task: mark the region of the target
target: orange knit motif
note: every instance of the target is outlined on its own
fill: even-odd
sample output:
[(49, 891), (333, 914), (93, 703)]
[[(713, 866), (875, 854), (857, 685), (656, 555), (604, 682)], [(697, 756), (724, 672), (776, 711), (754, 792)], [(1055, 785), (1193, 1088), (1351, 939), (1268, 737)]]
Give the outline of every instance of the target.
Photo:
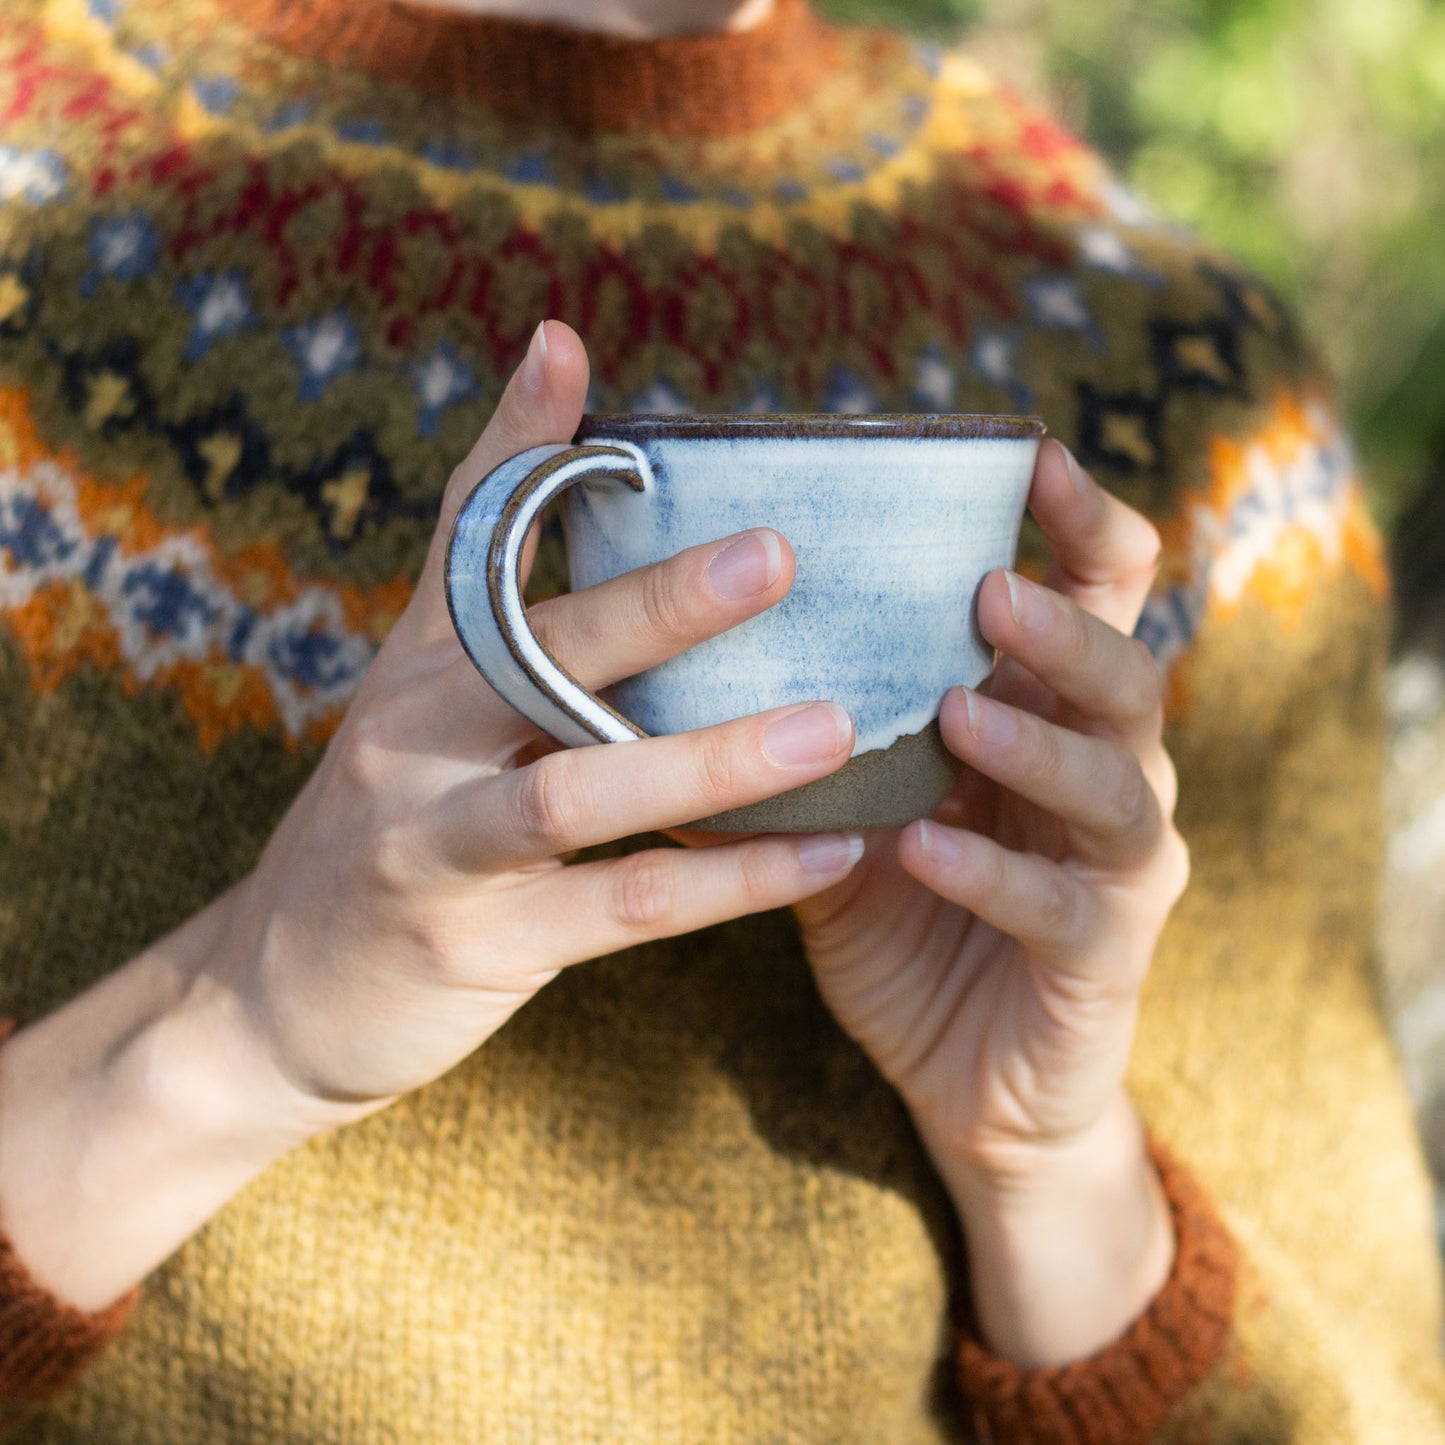
[[(352, 635), (378, 645), (409, 601), (410, 581), (401, 577), (367, 588), (297, 577), (273, 540), (260, 540), (228, 552), (200, 529), (166, 526), (150, 510), (144, 476), (109, 485), (83, 472), (73, 454), (46, 447), (22, 389), (0, 387), (0, 447), (22, 475), (39, 468), (69, 481), (78, 517), (93, 536), (112, 539), (122, 556), (140, 554), (170, 541), (182, 541), (201, 552), (215, 584), (262, 613), (295, 603), (305, 591), (323, 591), (336, 602), (342, 621)], [(117, 626), (105, 605), (82, 577), (67, 577), (48, 582), (9, 612), (9, 623), (29, 663), (33, 687), (40, 693), (53, 692), (85, 662), (103, 670), (124, 667), (126, 695), (137, 695), (145, 685), (174, 689), (196, 726), (200, 745), (209, 752), (235, 730), (274, 727), (281, 721), (272, 689), (256, 663), (234, 660), (219, 648), (200, 658), (178, 658), (142, 678), (123, 653)], [(303, 738), (322, 743), (336, 730), (343, 708), (339, 705), (286, 732), (287, 745), (295, 748)]]

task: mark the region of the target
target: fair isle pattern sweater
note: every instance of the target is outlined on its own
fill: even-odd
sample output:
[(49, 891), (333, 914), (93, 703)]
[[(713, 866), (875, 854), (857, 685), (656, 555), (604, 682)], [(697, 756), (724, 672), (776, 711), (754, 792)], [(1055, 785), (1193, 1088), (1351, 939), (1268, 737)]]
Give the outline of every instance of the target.
[(1423, 1169), (1368, 979), (1381, 733), (1377, 700), (1384, 586), (1378, 548), (1327, 389), (1292, 320), (1254, 277), (1148, 214), (1082, 145), (999, 88), (969, 60), (874, 31), (835, 32), (791, 0), (755, 31), (642, 44), (372, 0), (11, 0), (0, 20), (0, 1013), (35, 1018), (115, 967), (244, 874), (319, 754), (420, 567), (440, 492), (543, 315), (575, 324), (593, 358), (592, 410), (1036, 411), (1103, 482), (1161, 522), (1168, 552), (1139, 631), (1171, 671), (1171, 734), (1196, 879), (1161, 945), (1130, 1080), (1152, 1129), (1181, 1244), (1170, 1283), (1121, 1341), (1064, 1371), (1016, 1371), (969, 1336), (958, 1228), (897, 1099), (823, 1010), (785, 915), (744, 922), (569, 971), (462, 1067), (381, 1115), (297, 1152), (254, 1183), (115, 1312), (87, 1319), (46, 1297), (0, 1240), (0, 1393), (24, 1441), (156, 1445), (609, 1441), (1408, 1442), (1442, 1441), (1438, 1292)]

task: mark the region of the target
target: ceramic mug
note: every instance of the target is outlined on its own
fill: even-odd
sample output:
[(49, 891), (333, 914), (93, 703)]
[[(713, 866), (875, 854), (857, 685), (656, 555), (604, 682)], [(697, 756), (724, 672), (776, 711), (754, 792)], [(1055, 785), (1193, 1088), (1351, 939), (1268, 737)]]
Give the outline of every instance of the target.
[[(1034, 419), (990, 415), (598, 415), (585, 417), (573, 444), (535, 447), (498, 466), (469, 495), (454, 523), (447, 556), (446, 589), (454, 625), (471, 660), (499, 695), (559, 742), (579, 746), (689, 730), (792, 703), (831, 699), (847, 709), (857, 730), (853, 755), (840, 771), (770, 799), (698, 822), (709, 829), (809, 831), (899, 825), (934, 812), (952, 787), (959, 765), (941, 742), (936, 720), (942, 698), (952, 684), (978, 685), (993, 663), (973, 618), (976, 591), (988, 570), (1012, 564), (1043, 424)], [(530, 526), (548, 503), (561, 494), (573, 591), (742, 530), (769, 525), (788, 539), (796, 555), (796, 579), (788, 595), (770, 610), (608, 690), (605, 698), (586, 692), (539, 644), (528, 626), (519, 587), (519, 557)]]

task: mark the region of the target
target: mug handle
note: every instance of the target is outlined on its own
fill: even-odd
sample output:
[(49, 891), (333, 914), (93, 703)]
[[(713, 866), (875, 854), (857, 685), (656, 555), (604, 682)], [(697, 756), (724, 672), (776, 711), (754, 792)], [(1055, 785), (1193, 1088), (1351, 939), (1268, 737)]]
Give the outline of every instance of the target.
[(466, 498), (452, 526), (445, 564), (445, 592), (453, 624), (467, 655), (493, 689), (523, 715), (559, 742), (569, 746), (632, 740), (648, 735), (580, 684), (543, 649), (527, 623), (518, 575), (520, 555), (531, 524), (550, 501), (578, 482), (607, 479), (621, 482), (636, 492), (646, 492), (650, 480), (640, 456), (620, 446), (551, 444), (526, 450), (492, 470)]

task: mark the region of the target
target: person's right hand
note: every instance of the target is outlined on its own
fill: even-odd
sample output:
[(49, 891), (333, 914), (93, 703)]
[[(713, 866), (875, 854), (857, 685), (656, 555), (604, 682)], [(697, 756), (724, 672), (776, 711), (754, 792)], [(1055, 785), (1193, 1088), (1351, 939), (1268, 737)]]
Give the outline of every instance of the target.
[[(686, 822), (770, 796), (836, 770), (851, 752), (852, 727), (844, 711), (829, 703), (790, 707), (682, 735), (536, 754), (543, 736), (487, 687), (461, 649), (448, 617), (441, 575), (450, 523), (469, 490), (499, 462), (531, 446), (570, 439), (580, 418), (588, 368), (581, 342), (566, 326), (553, 321), (541, 330), (478, 443), (450, 480), (429, 556), (413, 599), (384, 642), (338, 732), (248, 878), (221, 901), (226, 924), (194, 990), (234, 1011), (259, 1053), (311, 1116), (329, 1125), (359, 1116), (443, 1073), (482, 1043), (565, 966), (625, 947), (794, 902), (839, 881), (857, 853), (846, 837), (761, 837), (704, 848), (664, 847), (564, 867), (573, 850)], [(591, 690), (642, 670), (767, 608), (787, 593), (795, 565), (786, 541), (767, 531), (693, 548), (670, 561), (532, 608), (528, 618), (543, 646)]]
[[(477, 1048), (565, 966), (631, 945), (797, 901), (842, 879), (855, 857), (849, 838), (764, 837), (563, 864), (572, 850), (679, 824), (762, 799), (836, 770), (851, 752), (851, 723), (831, 704), (790, 707), (690, 734), (560, 751), (488, 689), (463, 652), (450, 624), (441, 576), (450, 524), (469, 489), (510, 455), (575, 434), (586, 388), (587, 363), (579, 338), (555, 321), (539, 333), (480, 440), (452, 477), (416, 594), (378, 652), (340, 728), (248, 876), (174, 931), (5, 1043), (0, 1081), (0, 1208), (12, 1247), (41, 1286), (82, 1311), (108, 1307), (166, 1258), (244, 1185), (294, 1147), (435, 1078)], [(721, 540), (613, 582), (532, 608), (529, 621), (546, 647), (588, 688), (646, 668), (760, 612), (786, 594), (795, 568), (785, 540), (769, 532)]]

